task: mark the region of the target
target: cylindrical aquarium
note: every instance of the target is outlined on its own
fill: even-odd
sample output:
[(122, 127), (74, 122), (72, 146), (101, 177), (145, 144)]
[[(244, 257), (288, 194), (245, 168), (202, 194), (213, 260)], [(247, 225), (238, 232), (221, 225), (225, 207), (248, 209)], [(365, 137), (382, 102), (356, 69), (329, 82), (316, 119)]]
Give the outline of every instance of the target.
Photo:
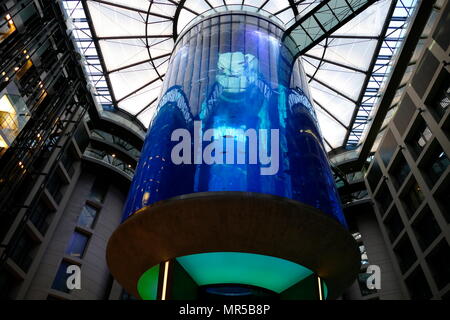
[(178, 37), (164, 81), (158, 107), (151, 122), (124, 211), (124, 221), (109, 240), (107, 257), (111, 272), (128, 291), (144, 299), (181, 299), (243, 296), (290, 299), (336, 297), (344, 287), (350, 284), (359, 268), (358, 252), (353, 239), (348, 232), (302, 66), (293, 53), (282, 42), (283, 28), (267, 18), (254, 14), (230, 11), (209, 16), (190, 27)]
[(290, 198), (315, 207), (345, 225), (344, 219), (314, 109), (312, 105), (302, 67), (294, 61), (293, 56), (281, 41), (283, 30), (273, 22), (250, 15), (229, 13), (205, 19), (181, 35), (173, 53), (165, 79), (157, 112), (151, 123), (144, 145), (125, 209), (125, 218), (142, 208), (158, 201), (186, 194), (217, 191), (238, 191), (264, 193)]

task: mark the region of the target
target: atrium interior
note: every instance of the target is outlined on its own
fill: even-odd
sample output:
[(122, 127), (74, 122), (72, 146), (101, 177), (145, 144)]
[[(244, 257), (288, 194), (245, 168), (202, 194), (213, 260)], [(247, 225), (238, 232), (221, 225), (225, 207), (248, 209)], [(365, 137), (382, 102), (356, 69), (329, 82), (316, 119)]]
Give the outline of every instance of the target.
[[(0, 300), (199, 300), (232, 299), (446, 300), (450, 299), (450, 5), (449, 0), (5, 0), (0, 6)], [(215, 126), (225, 138), (243, 128), (280, 129), (280, 174), (265, 176), (246, 165), (212, 165), (194, 162), (196, 168), (170, 163), (170, 133), (179, 127), (194, 134), (198, 121), (204, 121), (201, 130)], [(67, 287), (68, 267), (76, 265), (81, 271), (81, 289)], [(380, 284), (367, 285), (373, 268), (380, 270)]]

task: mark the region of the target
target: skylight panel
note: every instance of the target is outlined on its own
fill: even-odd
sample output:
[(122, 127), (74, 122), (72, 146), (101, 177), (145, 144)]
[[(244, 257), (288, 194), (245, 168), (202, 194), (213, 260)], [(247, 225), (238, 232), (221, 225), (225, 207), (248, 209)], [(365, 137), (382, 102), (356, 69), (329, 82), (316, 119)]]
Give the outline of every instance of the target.
[(313, 98), (314, 105), (318, 108), (323, 109), (331, 116), (333, 116), (333, 119), (344, 127), (348, 127), (353, 113), (355, 108), (355, 104), (348, 100), (342, 97), (322, 86), (316, 82), (313, 82), (310, 87)]
[(119, 68), (123, 68), (129, 65), (143, 61), (148, 60), (149, 58), (146, 46), (142, 39), (121, 39), (119, 40), (103, 40), (99, 41), (100, 47), (103, 53), (108, 72), (110, 72)]
[(330, 86), (343, 94), (351, 98), (355, 101), (357, 100), (363, 84), (365, 76), (365, 74), (346, 69), (338, 66), (327, 63), (323, 63), (320, 68), (316, 74), (315, 79), (322, 82), (326, 82), (330, 83)]
[(338, 35), (343, 35), (366, 36), (379, 36), (381, 32), (383, 25), (385, 21), (388, 10), (391, 3), (397, 0), (382, 0), (377, 2), (368, 8), (362, 13), (340, 28), (333, 34)]
[(88, 4), (97, 36), (99, 37), (118, 36), (128, 36), (145, 37), (145, 18), (137, 12), (120, 8), (106, 4), (89, 1)]
[[(115, 105), (135, 116), (147, 126), (155, 111), (163, 80), (174, 45), (174, 38), (200, 14), (206, 11), (210, 14), (216, 12), (211, 7), (224, 11), (231, 8), (235, 10), (244, 5), (251, 12), (259, 12), (265, 16), (276, 15), (272, 19), (278, 23), (283, 22), (287, 27), (326, 0), (291, 1), (287, 0), (187, 0), (183, 2), (185, 8), (178, 8), (180, 1), (158, 0), (87, 0), (87, 5), (95, 32), (91, 32), (81, 1), (64, 1), (63, 5), (73, 24), (72, 33), (78, 51), (84, 56), (82, 62), (98, 102), (107, 106), (114, 104), (109, 90), (114, 93)], [(310, 50), (301, 58), (310, 83), (312, 94), (319, 115), (319, 122), (327, 143), (327, 149), (345, 146), (353, 148), (359, 143), (373, 108), (381, 93), (380, 88), (389, 76), (395, 54), (403, 40), (409, 16), (413, 13), (417, 0), (382, 0), (377, 2)], [(310, 35), (297, 34), (300, 40), (303, 35), (306, 46), (310, 41), (309, 36), (318, 37), (323, 33), (315, 18), (305, 25)], [(338, 18), (347, 14), (341, 10), (349, 10), (343, 0), (333, 0), (326, 3)], [(337, 19), (331, 19), (331, 12), (325, 10), (315, 13), (322, 24), (337, 23)], [(396, 3), (393, 20), (388, 14), (392, 1)], [(386, 35), (381, 34), (386, 20), (390, 18)], [(375, 52), (380, 38), (383, 38), (379, 52)], [(174, 23), (178, 24), (176, 34), (172, 34)], [(358, 123), (352, 123), (354, 114), (358, 116)], [(363, 2), (346, 0), (354, 5)], [(365, 82), (367, 70), (371, 74)], [(300, 12), (294, 19), (294, 11)], [(94, 34), (99, 39), (90, 39)], [(375, 62), (372, 71), (370, 62)], [(345, 141), (346, 136), (350, 136), (349, 140)]]
[(327, 144), (333, 149), (342, 146), (344, 139), (347, 130), (343, 127), (330, 116), (320, 108), (316, 108), (316, 112), (318, 120), (319, 121), (322, 134)]

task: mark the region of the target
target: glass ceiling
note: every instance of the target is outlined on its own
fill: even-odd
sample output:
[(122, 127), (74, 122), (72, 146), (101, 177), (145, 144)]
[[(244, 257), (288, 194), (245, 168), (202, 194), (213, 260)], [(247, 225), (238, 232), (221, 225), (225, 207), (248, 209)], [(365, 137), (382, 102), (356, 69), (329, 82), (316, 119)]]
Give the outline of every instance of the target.
[[(161, 87), (176, 37), (190, 24), (208, 13), (229, 10), (243, 10), (257, 12), (289, 27), (327, 0), (104, 0), (63, 0), (62, 2), (71, 35), (81, 56), (86, 75), (98, 103), (108, 112), (119, 108), (136, 117), (144, 126), (148, 126), (156, 108)], [(397, 49), (401, 46), (409, 20), (418, 0), (378, 0), (349, 22), (305, 52), (301, 57), (309, 81), (312, 95), (328, 152), (337, 148), (354, 149), (360, 144), (379, 98), (391, 70)], [(356, 4), (358, 0), (332, 0), (327, 4), (335, 10), (339, 10), (339, 3)]]

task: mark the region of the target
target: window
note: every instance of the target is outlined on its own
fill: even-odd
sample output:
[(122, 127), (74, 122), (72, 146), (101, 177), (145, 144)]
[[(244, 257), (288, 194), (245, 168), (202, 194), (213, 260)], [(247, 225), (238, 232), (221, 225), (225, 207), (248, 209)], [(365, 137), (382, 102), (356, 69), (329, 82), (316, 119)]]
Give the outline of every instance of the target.
[(439, 76), (438, 80), (436, 81), (437, 85), (436, 92), (433, 94), (432, 92), (432, 101), (428, 104), (431, 108), (435, 117), (438, 122), (443, 117), (445, 113), (448, 109), (450, 105), (450, 76), (448, 72), (444, 69)]
[(432, 81), (434, 75), (439, 66), (440, 61), (435, 56), (430, 50), (425, 50), (424, 54), (422, 58), (417, 67), (417, 71), (416, 71), (414, 76), (410, 83), (417, 93), (420, 98), (423, 97), (427, 89)]
[(71, 291), (67, 286), (67, 279), (70, 275), (67, 271), (68, 267), (72, 264), (68, 262), (64, 260), (63, 260), (60, 265), (52, 285), (52, 289), (68, 293)]
[(61, 162), (66, 170), (66, 171), (71, 178), (75, 170), (74, 169), (74, 162), (76, 161), (74, 156), (72, 152), (69, 150), (68, 150), (62, 155), (61, 160)]
[(395, 161), (390, 171), (391, 175), (393, 178), (394, 184), (398, 190), (400, 188), (410, 172), (410, 168), (407, 163), (402, 153), (400, 152), (395, 160)]
[(384, 221), (384, 224), (388, 233), (389, 238), (393, 243), (402, 231), (404, 227), (403, 223), (397, 209), (395, 205), (394, 205), (387, 216)]
[(13, 249), (11, 257), (14, 262), (24, 271), (27, 272), (32, 262), (32, 254), (33, 250), (38, 244), (25, 232), (23, 232)]
[(63, 195), (62, 194), (61, 190), (66, 183), (64, 182), (57, 172), (54, 172), (50, 179), (49, 179), (48, 183), (46, 187), (56, 202), (59, 203), (61, 200)]
[(93, 186), (92, 186), (90, 194), (89, 199), (90, 200), (100, 203), (103, 203), (104, 199), (105, 199), (108, 187), (108, 184), (105, 183), (105, 179), (103, 178), (97, 178), (94, 182)]
[(414, 250), (406, 234), (405, 234), (399, 242), (394, 249), (395, 254), (397, 258), (402, 273), (405, 273), (412, 265), (416, 260), (416, 255)]
[(447, 177), (444, 181), (439, 187), (439, 188), (435, 194), (435, 197), (442, 213), (448, 223), (450, 223), (450, 199), (449, 195), (450, 185), (450, 176), (447, 176)]
[(50, 214), (53, 213), (53, 210), (49, 209), (42, 201), (38, 201), (38, 202), (33, 211), (31, 214), (30, 219), (35, 227), (36, 227), (43, 236), (46, 232), (49, 226), (49, 224), (47, 221)]
[(434, 241), (441, 232), (440, 228), (436, 221), (432, 212), (427, 205), (422, 211), (418, 217), (413, 223), (412, 227), (416, 236), (420, 246), (424, 250)]
[(445, 83), (446, 89), (442, 90), (440, 95), (434, 106), (437, 112), (441, 117), (444, 115), (450, 104), (450, 85), (446, 84)]
[(369, 185), (372, 190), (372, 193), (376, 188), (376, 187), (382, 176), (382, 173), (379, 165), (377, 161), (375, 159), (373, 163), (373, 164), (368, 174), (367, 175), (367, 180)]
[(98, 213), (98, 209), (88, 204), (85, 204), (78, 218), (78, 220), (77, 224), (82, 227), (89, 228), (93, 228), (94, 222), (95, 224), (96, 217)]
[(416, 107), (409, 94), (407, 92), (403, 97), (403, 99), (400, 103), (400, 105), (393, 119), (393, 121), (395, 124), (401, 136), (404, 134), (416, 110)]
[(398, 144), (395, 139), (394, 135), (392, 134), (391, 130), (387, 130), (380, 148), (379, 151), (380, 156), (385, 166), (386, 167), (387, 167), (391, 160), (391, 159), (397, 148)]
[(426, 127), (422, 130), (421, 130), (417, 136), (417, 146), (420, 147), (420, 150), (424, 148), (428, 141), (431, 139), (432, 133), (428, 127)]
[(437, 144), (432, 152), (430, 152), (429, 157), (424, 166), (423, 165), (423, 170), (427, 176), (430, 187), (433, 187), (434, 185), (439, 179), (448, 167), (450, 163), (450, 161), (446, 153), (443, 151), (441, 145)]
[(74, 137), (75, 140), (81, 152), (83, 153), (87, 147), (89, 143), (89, 135), (84, 126), (78, 126), (78, 127), (75, 132)]
[(428, 127), (423, 119), (419, 115), (419, 119), (413, 127), (412, 132), (409, 137), (407, 142), (411, 149), (413, 154), (417, 159), (421, 152), (430, 140), (431, 140), (432, 134), (431, 130)]
[(432, 294), (427, 281), (422, 270), (419, 265), (411, 274), (405, 281), (412, 300), (427, 300), (431, 298)]
[(403, 193), (402, 198), (404, 204), (407, 210), (406, 210), (409, 217), (412, 217), (421, 204), (424, 199), (424, 196), (420, 187), (416, 181), (417, 180), (413, 179), (412, 182), (409, 187), (407, 187)]
[(432, 274), (437, 286), (439, 290), (443, 289), (446, 285), (450, 283), (450, 247), (447, 242), (445, 237), (433, 250), (426, 258), (427, 263), (430, 268)]
[(375, 197), (375, 198), (379, 205), (381, 213), (385, 213), (392, 201), (393, 200), (388, 188), (387, 183), (383, 182)]
[(66, 255), (67, 254), (74, 257), (82, 258), (84, 254), (89, 238), (88, 236), (77, 231), (75, 231), (72, 236), (68, 247), (66, 251)]

